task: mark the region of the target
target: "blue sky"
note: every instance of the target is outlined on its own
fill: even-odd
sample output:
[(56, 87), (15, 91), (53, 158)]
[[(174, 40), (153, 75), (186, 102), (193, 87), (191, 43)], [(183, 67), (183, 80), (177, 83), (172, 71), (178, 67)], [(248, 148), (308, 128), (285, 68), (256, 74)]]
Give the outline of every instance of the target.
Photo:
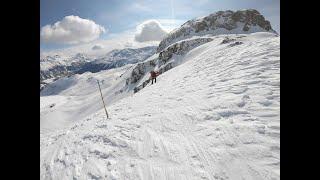
[[(40, 28), (46, 25), (51, 24), (51, 25), (67, 16), (74, 15), (84, 19), (88, 19), (105, 28), (106, 32), (101, 34), (100, 39), (107, 39), (113, 35), (126, 31), (134, 30), (136, 26), (145, 21), (151, 19), (156, 19), (167, 29), (171, 29), (179, 26), (186, 21), (193, 18), (206, 15), (221, 10), (233, 10), (253, 8), (256, 9), (266, 17), (271, 23), (273, 28), (280, 33), (280, 0), (40, 0)], [(66, 45), (45, 43), (41, 43), (41, 49), (55, 49), (71, 45)]]

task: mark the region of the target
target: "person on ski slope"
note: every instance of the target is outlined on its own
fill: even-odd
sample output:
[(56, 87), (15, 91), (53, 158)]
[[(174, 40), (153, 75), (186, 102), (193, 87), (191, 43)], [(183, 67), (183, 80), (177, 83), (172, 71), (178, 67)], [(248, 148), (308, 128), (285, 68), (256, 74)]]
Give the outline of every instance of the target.
[(159, 74), (159, 72), (156, 72), (152, 70), (150, 73), (151, 75), (150, 79), (152, 80), (152, 84), (153, 84), (153, 80), (154, 80), (156, 84), (156, 78)]

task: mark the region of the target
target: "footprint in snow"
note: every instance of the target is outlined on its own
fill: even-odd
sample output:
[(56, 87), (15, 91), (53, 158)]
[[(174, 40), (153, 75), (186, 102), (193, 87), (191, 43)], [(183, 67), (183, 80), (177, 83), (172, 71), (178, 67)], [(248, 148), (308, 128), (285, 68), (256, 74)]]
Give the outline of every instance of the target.
[(103, 125), (98, 125), (95, 127), (100, 128), (102, 129), (107, 128), (107, 124), (101, 124)]
[(246, 102), (242, 100), (241, 102), (237, 103), (237, 106), (240, 107), (240, 108), (245, 106), (246, 104)]
[(265, 100), (267, 101), (260, 101), (259, 104), (262, 104), (264, 106), (269, 106), (273, 104), (271, 101)]
[(103, 152), (96, 150), (92, 151), (89, 151), (90, 154), (93, 154), (98, 157), (102, 159), (108, 159), (110, 156), (110, 154), (107, 154)]
[(227, 118), (233, 116), (244, 114), (248, 114), (248, 112), (246, 111), (232, 110), (226, 110), (218, 112), (219, 115), (225, 118)]
[(249, 89), (247, 88), (241, 88), (239, 89), (235, 89), (230, 91), (234, 94), (240, 94), (244, 93)]
[(205, 115), (205, 117), (203, 119), (207, 121), (209, 120), (216, 121), (220, 120), (221, 118), (221, 116), (214, 114), (212, 115)]

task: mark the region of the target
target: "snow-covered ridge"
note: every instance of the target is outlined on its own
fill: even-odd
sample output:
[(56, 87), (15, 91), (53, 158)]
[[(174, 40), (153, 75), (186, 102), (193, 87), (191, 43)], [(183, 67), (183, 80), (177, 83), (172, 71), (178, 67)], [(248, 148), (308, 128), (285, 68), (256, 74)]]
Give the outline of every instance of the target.
[[(195, 48), (211, 41), (219, 39), (221, 41), (219, 45), (227, 45), (227, 47), (231, 47), (243, 44), (242, 38), (247, 36), (244, 34), (232, 34), (228, 35), (209, 35), (205, 37), (203, 36), (194, 36), (190, 38), (178, 41), (172, 44), (159, 53), (155, 54), (143, 62), (134, 65), (131, 71), (131, 75), (126, 80), (126, 85), (134, 86), (134, 93), (138, 92), (145, 87), (150, 81), (149, 76), (149, 72), (152, 70), (158, 71), (160, 75), (161, 74), (175, 67), (184, 63), (183, 56), (191, 50)], [(276, 37), (279, 35), (272, 33), (266, 33), (265, 36), (271, 36)]]
[(219, 11), (215, 13), (211, 14), (207, 16), (190, 20), (185, 23), (179, 28), (171, 32), (160, 42), (157, 52), (161, 52), (165, 48), (174, 43), (181, 40), (189, 38), (196, 35), (199, 36), (209, 35), (230, 34), (247, 34), (257, 32), (269, 32), (276, 33), (272, 28), (269, 21), (265, 20), (264, 16), (260, 14), (257, 10), (251, 9), (246, 10), (232, 11), (231, 10), (223, 11)]

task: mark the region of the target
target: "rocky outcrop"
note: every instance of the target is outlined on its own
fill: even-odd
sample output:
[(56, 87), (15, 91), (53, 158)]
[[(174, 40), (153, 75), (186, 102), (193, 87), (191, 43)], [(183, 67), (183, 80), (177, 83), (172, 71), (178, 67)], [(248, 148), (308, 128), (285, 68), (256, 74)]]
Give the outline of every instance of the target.
[(157, 52), (161, 52), (163, 50), (167, 47), (176, 42), (184, 39), (189, 38), (195, 35), (199, 36), (211, 34), (210, 35), (228, 34), (233, 33), (239, 34), (243, 34), (255, 32), (272, 32), (276, 33), (272, 28), (270, 22), (265, 19), (257, 10), (251, 9), (247, 10), (231, 11), (219, 11), (202, 18), (190, 20), (185, 23), (179, 28), (170, 33), (160, 42)]
[(130, 77), (126, 79), (126, 85), (133, 84), (137, 83), (146, 73), (148, 73), (155, 68), (156, 64), (157, 58), (146, 62), (140, 63), (137, 64), (133, 69)]
[(175, 54), (176, 55), (182, 55), (186, 53), (192, 49), (205, 43), (212, 41), (212, 38), (197, 38), (195, 39), (187, 40), (176, 43), (168, 47), (159, 54), (159, 60), (160, 66), (168, 62), (171, 57)]

